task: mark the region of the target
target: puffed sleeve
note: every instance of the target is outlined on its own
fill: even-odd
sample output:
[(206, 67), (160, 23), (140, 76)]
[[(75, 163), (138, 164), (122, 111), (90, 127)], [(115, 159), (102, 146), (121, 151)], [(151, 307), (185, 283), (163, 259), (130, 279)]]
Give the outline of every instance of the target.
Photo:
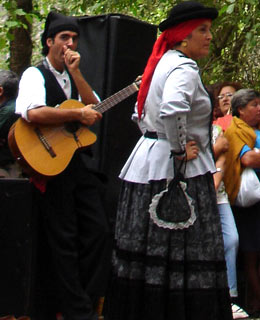
[(18, 96), (16, 102), (16, 113), (20, 114), (24, 118), (28, 120), (27, 115), (27, 111), (31, 109), (46, 105), (46, 97), (45, 82), (41, 72), (35, 67), (31, 67), (24, 71), (19, 84), (19, 91)]

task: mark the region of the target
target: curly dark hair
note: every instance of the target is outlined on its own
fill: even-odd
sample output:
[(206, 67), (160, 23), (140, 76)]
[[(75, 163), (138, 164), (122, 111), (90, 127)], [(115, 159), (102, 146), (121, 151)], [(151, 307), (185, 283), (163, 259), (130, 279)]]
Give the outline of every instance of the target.
[(228, 86), (232, 87), (237, 91), (241, 89), (242, 89), (242, 85), (238, 82), (234, 82), (224, 81), (226, 82), (219, 83), (216, 87), (216, 92), (215, 90), (216, 97), (219, 95), (222, 89), (223, 88)]

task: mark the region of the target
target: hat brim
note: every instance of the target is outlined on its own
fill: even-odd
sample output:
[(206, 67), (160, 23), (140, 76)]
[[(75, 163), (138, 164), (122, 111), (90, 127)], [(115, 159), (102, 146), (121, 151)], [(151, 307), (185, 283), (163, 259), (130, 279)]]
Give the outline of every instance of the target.
[(218, 11), (216, 9), (212, 8), (204, 8), (206, 9), (201, 9), (197, 11), (192, 11), (187, 13), (187, 12), (182, 15), (179, 15), (175, 18), (170, 16), (170, 17), (163, 21), (159, 24), (159, 30), (162, 31), (163, 31), (171, 27), (183, 22), (194, 19), (207, 18), (212, 20), (216, 19), (218, 15)]

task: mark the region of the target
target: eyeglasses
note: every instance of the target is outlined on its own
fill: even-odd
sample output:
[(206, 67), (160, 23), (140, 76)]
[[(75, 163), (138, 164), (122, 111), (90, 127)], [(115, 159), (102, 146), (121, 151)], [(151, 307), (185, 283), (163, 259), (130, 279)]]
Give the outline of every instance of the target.
[(231, 97), (234, 95), (231, 93), (226, 93), (222, 95), (217, 96), (219, 97), (216, 97), (220, 100), (221, 100), (225, 97)]

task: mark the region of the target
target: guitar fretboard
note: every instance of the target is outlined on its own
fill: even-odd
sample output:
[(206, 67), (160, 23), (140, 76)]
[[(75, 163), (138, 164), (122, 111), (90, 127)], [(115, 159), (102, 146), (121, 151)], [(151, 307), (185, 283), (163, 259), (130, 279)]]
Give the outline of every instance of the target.
[(93, 109), (94, 109), (99, 112), (102, 113), (106, 111), (125, 99), (133, 94), (139, 90), (138, 86), (136, 83), (132, 83), (132, 84), (128, 86), (109, 97), (104, 100), (96, 105)]

